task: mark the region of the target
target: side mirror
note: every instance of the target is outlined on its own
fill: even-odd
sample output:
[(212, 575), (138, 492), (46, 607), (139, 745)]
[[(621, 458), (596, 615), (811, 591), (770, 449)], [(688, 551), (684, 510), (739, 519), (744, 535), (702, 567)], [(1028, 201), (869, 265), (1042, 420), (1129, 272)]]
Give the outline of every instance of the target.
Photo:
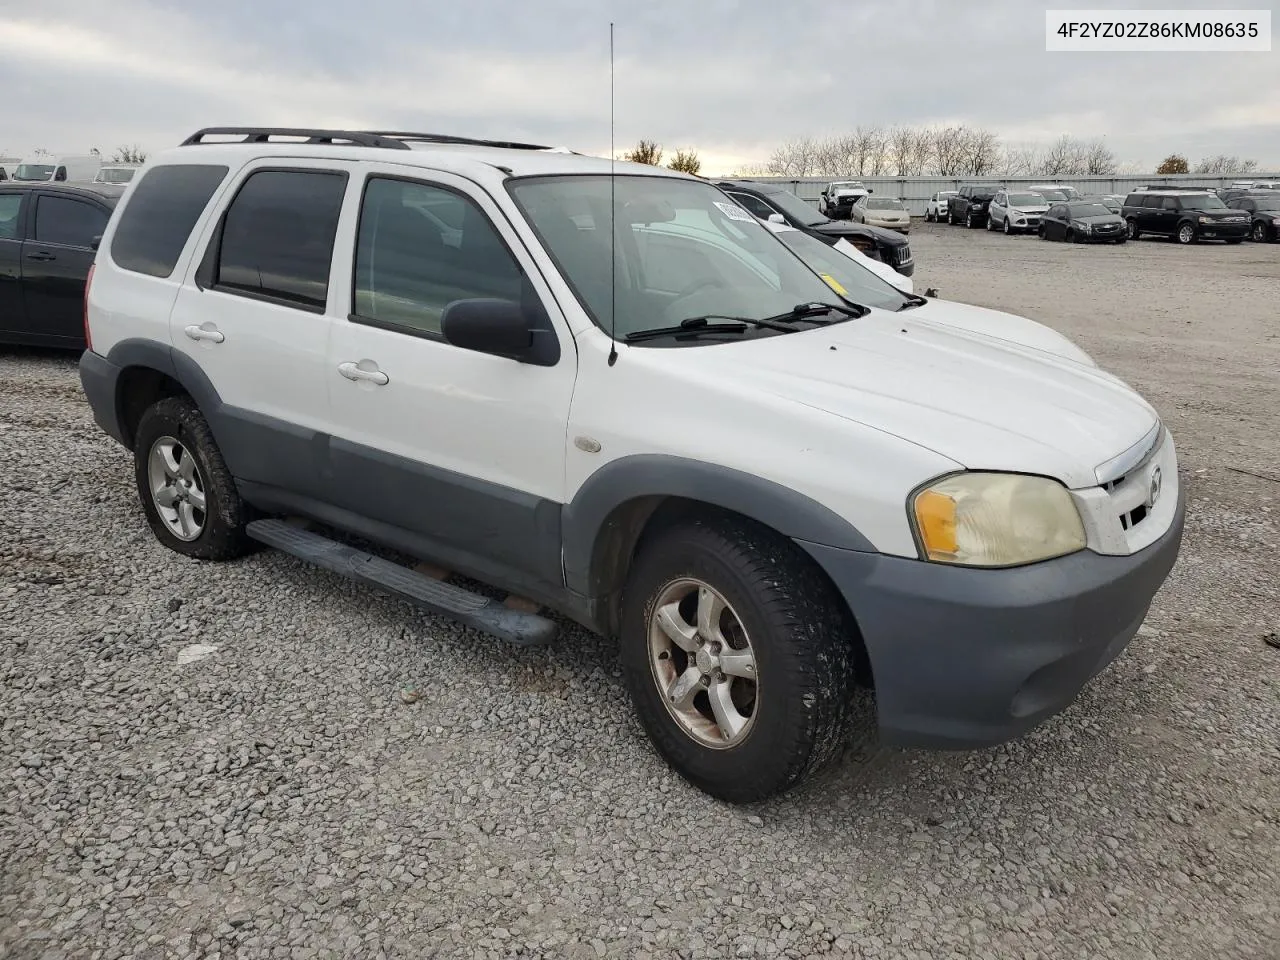
[(870, 194), (874, 193), (874, 189), (868, 188), (867, 193)]
[(102, 235), (95, 235), (91, 240), (90, 246), (92, 250), (97, 251), (99, 248), (102, 239)]
[(784, 224), (786, 221), (782, 214), (778, 213), (773, 213), (768, 216), (768, 222), (779, 224)]
[(446, 342), (457, 347), (521, 361), (529, 354), (533, 345), (533, 333), (529, 319), (519, 303), (509, 300), (489, 298), (473, 298), (454, 301), (447, 305), (441, 317), (441, 331)]

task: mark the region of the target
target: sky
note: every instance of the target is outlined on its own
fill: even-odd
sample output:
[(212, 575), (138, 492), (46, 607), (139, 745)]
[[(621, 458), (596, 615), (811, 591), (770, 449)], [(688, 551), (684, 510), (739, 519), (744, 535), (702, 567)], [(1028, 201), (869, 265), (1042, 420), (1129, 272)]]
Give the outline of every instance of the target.
[[(177, 143), (199, 127), (224, 124), (403, 129), (533, 141), (607, 156), (610, 148), (609, 22), (615, 21), (614, 139), (620, 151), (642, 137), (659, 141), (670, 156), (677, 148), (696, 148), (709, 175), (763, 163), (778, 143), (800, 136), (834, 134), (862, 125), (966, 123), (995, 130), (1008, 145), (1046, 144), (1064, 133), (1087, 139), (1102, 136), (1120, 161), (1152, 168), (1171, 151), (1196, 158), (1222, 153), (1256, 159), (1269, 171), (1280, 169), (1280, 42), (1268, 53), (1046, 53), (1043, 4), (1017, 0), (452, 0), (219, 0), (215, 3), (153, 0), (0, 0), (0, 154), (23, 155), (37, 148), (73, 154), (134, 143), (152, 152)], [(1054, 0), (1053, 8), (1168, 8), (1176, 2)], [(1195, 8), (1273, 8), (1276, 0), (1196, 0)]]

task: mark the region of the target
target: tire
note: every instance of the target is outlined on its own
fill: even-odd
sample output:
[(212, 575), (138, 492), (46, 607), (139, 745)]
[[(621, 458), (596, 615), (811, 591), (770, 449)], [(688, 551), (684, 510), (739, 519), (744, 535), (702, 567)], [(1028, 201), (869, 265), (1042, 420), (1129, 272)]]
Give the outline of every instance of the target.
[[(254, 544), (243, 531), (251, 512), (239, 497), (232, 477), (216, 445), (209, 425), (190, 397), (169, 397), (154, 404), (144, 412), (135, 435), (135, 478), (144, 513), (156, 538), (169, 549), (192, 558), (219, 561), (233, 559), (254, 551)], [(199, 494), (204, 508), (197, 506), (195, 494)]]
[[(857, 656), (853, 639), (857, 631), (835, 590), (812, 562), (785, 539), (749, 521), (729, 516), (678, 523), (645, 538), (630, 571), (622, 598), (621, 662), (633, 704), (655, 748), (683, 778), (712, 796), (734, 803), (750, 803), (781, 793), (836, 762), (848, 744), (855, 717), (865, 715), (854, 692)], [(715, 646), (698, 635), (698, 607), (717, 599), (726, 604), (716, 621), (715, 634), (752, 658), (751, 680), (742, 680), (742, 673), (707, 682), (707, 661), (683, 652), (686, 644), (702, 657)], [(734, 736), (726, 736), (711, 703), (712, 691), (729, 683), (735, 722), (746, 722)], [(671, 691), (683, 676), (692, 676), (687, 709), (669, 706)], [(658, 610), (674, 611), (678, 631), (665, 631), (657, 625)], [(858, 723), (863, 740), (874, 740), (874, 725)], [(682, 636), (680, 646), (668, 638)]]
[(992, 219), (988, 217), (984, 226), (984, 229), (989, 232), (993, 231), (994, 227)]
[(1011, 236), (1014, 232), (1011, 226), (1009, 219), (1006, 217), (1003, 222), (1003, 233), (1007, 236)]
[(930, 211), (927, 210), (925, 217), (926, 222), (934, 222), (935, 218), (934, 214)]
[(1189, 223), (1184, 223), (1179, 225), (1174, 238), (1180, 245), (1190, 245), (1197, 242), (1196, 232), (1194, 227)]
[(1135, 220), (1130, 219), (1126, 221), (1127, 239), (1132, 240), (1136, 240), (1140, 238), (1141, 233)]
[(1266, 224), (1257, 221), (1253, 226), (1251, 233), (1252, 239), (1256, 242), (1263, 243), (1268, 241), (1268, 233)]
[(1047, 230), (1043, 223), (1037, 228), (1037, 234), (1040, 240), (1048, 240)]
[(1124, 237), (1120, 237), (1114, 242), (1118, 245), (1121, 245), (1127, 242), (1127, 239)]
[(953, 212), (949, 210), (948, 213), (948, 223), (951, 225), (958, 225), (958, 220)]
[(1068, 229), (1065, 234), (1064, 241), (1068, 243), (1077, 243), (1077, 238), (1073, 229)]

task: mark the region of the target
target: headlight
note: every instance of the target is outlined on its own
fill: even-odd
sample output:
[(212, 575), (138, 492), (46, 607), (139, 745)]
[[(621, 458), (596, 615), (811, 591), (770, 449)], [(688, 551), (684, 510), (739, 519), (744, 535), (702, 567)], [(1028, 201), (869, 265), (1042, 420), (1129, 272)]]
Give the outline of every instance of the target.
[(1209, 224), (1213, 222), (1212, 218), (1205, 216), (1198, 216), (1198, 222), (1202, 224)]
[(1280, 225), (1280, 217), (1277, 217), (1272, 219), (1272, 223), (1276, 225)]
[(1072, 223), (1074, 227), (1086, 233), (1091, 232), (1091, 225), (1086, 222), (1075, 220), (1073, 220)]
[(935, 562), (972, 566), (993, 567), (1026, 564), (1079, 551), (1087, 545), (1082, 521), (1070, 493), (1061, 483), (1047, 478), (1017, 474), (967, 473), (947, 477), (916, 493), (910, 506), (916, 534), (926, 559)]

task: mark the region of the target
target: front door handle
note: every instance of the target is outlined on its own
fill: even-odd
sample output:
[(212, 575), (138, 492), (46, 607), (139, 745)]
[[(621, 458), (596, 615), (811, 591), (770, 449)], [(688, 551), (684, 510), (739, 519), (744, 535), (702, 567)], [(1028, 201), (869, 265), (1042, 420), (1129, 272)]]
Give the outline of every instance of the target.
[(28, 260), (45, 262), (56, 260), (56, 255), (46, 251), (40, 251), (26, 255)]
[(225, 339), (224, 335), (212, 322), (208, 321), (200, 325), (189, 325), (185, 327), (184, 332), (190, 339), (198, 341), (209, 341), (213, 343), (222, 343)]
[(365, 359), (358, 362), (344, 362), (338, 365), (338, 371), (345, 377), (353, 381), (363, 381), (379, 385), (386, 385), (389, 381), (387, 374), (378, 369), (377, 365), (374, 361)]

